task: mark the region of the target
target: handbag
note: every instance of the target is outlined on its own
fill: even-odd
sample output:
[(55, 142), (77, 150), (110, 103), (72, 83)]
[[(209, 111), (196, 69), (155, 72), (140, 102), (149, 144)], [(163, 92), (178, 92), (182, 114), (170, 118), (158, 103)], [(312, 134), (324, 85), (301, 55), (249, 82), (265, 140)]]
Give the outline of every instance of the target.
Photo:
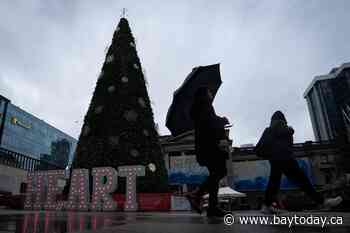
[(257, 156), (263, 158), (267, 159), (272, 157), (273, 149), (273, 143), (274, 139), (272, 131), (270, 128), (266, 128), (263, 133), (254, 150)]

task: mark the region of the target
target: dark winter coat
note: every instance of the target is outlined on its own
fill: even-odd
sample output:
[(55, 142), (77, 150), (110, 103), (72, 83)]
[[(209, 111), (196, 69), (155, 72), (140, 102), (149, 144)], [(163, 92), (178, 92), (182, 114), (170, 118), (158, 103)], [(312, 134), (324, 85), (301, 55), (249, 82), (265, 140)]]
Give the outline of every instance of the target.
[(224, 126), (228, 123), (225, 119), (220, 117), (216, 115), (213, 107), (210, 101), (205, 99), (200, 101), (194, 104), (192, 111), (192, 118), (194, 119), (195, 129), (195, 146), (196, 158), (199, 164), (203, 166), (207, 166), (209, 164), (213, 161), (223, 159), (228, 159), (228, 153), (219, 146), (220, 141), (224, 139), (228, 139), (226, 135)]
[(293, 158), (293, 138), (294, 130), (290, 127), (287, 124), (287, 122), (282, 112), (278, 111), (273, 114), (271, 121), (270, 127), (269, 127), (264, 130), (269, 130), (272, 135), (273, 140), (272, 141), (271, 154), (269, 160), (286, 160), (292, 158)]

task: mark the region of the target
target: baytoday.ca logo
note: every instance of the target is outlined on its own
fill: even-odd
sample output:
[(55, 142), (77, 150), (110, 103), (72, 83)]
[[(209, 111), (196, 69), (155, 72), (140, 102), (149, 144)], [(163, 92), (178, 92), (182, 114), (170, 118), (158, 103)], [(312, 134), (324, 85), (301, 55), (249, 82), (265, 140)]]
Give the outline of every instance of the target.
[(312, 215), (302, 216), (295, 215), (291, 216), (278, 216), (274, 215), (273, 218), (273, 225), (287, 225), (290, 227), (293, 225), (320, 225), (323, 227), (326, 225), (342, 225), (343, 223), (343, 217), (341, 216), (314, 216), (311, 214)]
[(323, 228), (327, 225), (343, 225), (343, 216), (324, 216), (316, 215), (318, 216), (310, 215), (283, 215), (259, 216), (255, 215), (247, 216), (228, 214), (224, 216), (224, 222), (226, 225), (241, 224), (246, 225), (250, 224), (255, 225), (259, 224), (260, 225), (285, 225), (289, 227), (300, 225), (317, 225)]
[(231, 214), (226, 214), (224, 217), (224, 222), (226, 225), (230, 225), (234, 224), (235, 220), (235, 216), (234, 216)]

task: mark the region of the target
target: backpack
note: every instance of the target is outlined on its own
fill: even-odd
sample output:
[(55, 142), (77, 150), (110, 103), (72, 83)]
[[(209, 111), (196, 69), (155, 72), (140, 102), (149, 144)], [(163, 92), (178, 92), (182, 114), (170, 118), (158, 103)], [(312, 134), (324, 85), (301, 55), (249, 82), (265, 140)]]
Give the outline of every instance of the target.
[(254, 150), (257, 156), (261, 158), (268, 159), (272, 156), (273, 143), (274, 139), (273, 134), (270, 128), (266, 128), (263, 133)]

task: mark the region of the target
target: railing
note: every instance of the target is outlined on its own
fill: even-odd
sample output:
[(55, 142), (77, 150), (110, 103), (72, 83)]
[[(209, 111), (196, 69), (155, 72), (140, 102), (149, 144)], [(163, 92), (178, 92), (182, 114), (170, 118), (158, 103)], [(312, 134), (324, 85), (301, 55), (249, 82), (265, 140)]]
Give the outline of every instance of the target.
[[(339, 149), (339, 145), (338, 145), (333, 141), (324, 141), (314, 142), (308, 141), (310, 142), (301, 143), (297, 143), (293, 145), (293, 151), (294, 157), (298, 158), (301, 157), (308, 157), (317, 156), (327, 151), (332, 151), (332, 153), (339, 154), (340, 150)], [(246, 147), (240, 148), (234, 147), (232, 151), (232, 162), (249, 161), (264, 160), (264, 158), (258, 157), (256, 156), (255, 151), (254, 152), (255, 147)]]
[[(311, 142), (299, 143), (297, 143), (293, 144), (293, 151), (298, 151), (303, 150), (301, 151), (309, 150), (320, 149), (324, 149), (335, 148), (336, 146), (335, 142), (333, 141), (325, 141), (313, 142), (309, 141)], [(254, 152), (255, 146), (251, 147), (242, 147), (244, 148), (234, 147), (233, 150), (233, 155), (239, 154), (240, 155), (251, 155), (256, 153)]]
[(0, 147), (0, 164), (1, 164), (17, 168), (22, 169), (29, 171), (40, 170), (48, 170), (63, 169), (65, 168), (56, 165), (27, 156), (16, 152), (5, 149)]

